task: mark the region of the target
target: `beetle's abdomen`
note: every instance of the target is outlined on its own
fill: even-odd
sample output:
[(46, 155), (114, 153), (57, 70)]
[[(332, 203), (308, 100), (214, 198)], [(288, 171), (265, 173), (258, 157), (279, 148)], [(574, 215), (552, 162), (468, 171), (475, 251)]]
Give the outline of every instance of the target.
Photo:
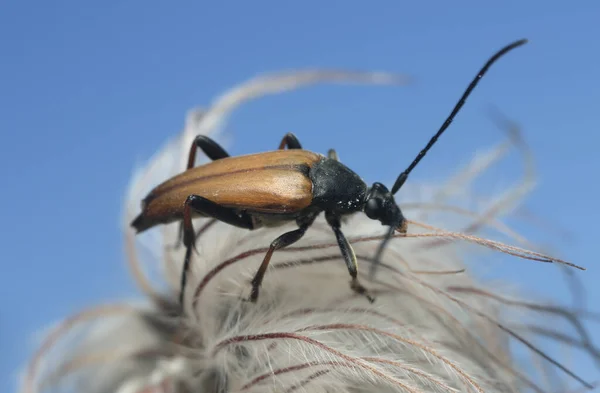
[(241, 209), (253, 212), (279, 214), (288, 214), (300, 211), (311, 204), (313, 186), (309, 173), (312, 166), (325, 158), (321, 155), (303, 150), (282, 150), (243, 156), (227, 157), (186, 171), (170, 179), (152, 190), (145, 200), (143, 215), (147, 227), (176, 220), (182, 217), (184, 202), (189, 195), (195, 194), (206, 198), (222, 206)]

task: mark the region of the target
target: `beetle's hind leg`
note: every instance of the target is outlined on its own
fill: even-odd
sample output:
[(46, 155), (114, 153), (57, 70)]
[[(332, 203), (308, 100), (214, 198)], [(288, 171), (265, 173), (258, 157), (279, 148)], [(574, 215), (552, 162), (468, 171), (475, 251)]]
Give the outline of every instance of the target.
[[(191, 169), (195, 165), (197, 149), (201, 149), (209, 159), (213, 161), (231, 156), (216, 142), (207, 136), (201, 135), (197, 135), (191, 145), (188, 157), (187, 170)], [(178, 237), (173, 247), (176, 249), (181, 245), (183, 234), (183, 222), (179, 224)]]
[(281, 150), (286, 148), (291, 149), (302, 149), (302, 147), (298, 139), (294, 134), (290, 132), (285, 135), (282, 140), (280, 144), (278, 149)]
[(375, 299), (371, 296), (366, 288), (362, 286), (358, 280), (357, 261), (356, 256), (353, 249), (340, 228), (340, 221), (338, 216), (330, 212), (326, 212), (326, 220), (334, 232), (337, 239), (338, 244), (343, 256), (349, 272), (352, 278), (351, 287), (354, 291), (364, 296), (372, 303)]
[(184, 294), (190, 263), (192, 249), (195, 249), (195, 235), (192, 220), (192, 212), (194, 211), (234, 226), (247, 229), (253, 229), (253, 225), (251, 217), (245, 213), (239, 214), (234, 210), (220, 205), (198, 195), (190, 195), (186, 200), (184, 206), (184, 212), (182, 224), (183, 230), (183, 242), (186, 248), (186, 252), (184, 262), (181, 279), (180, 305), (183, 306)]
[(251, 294), (248, 300), (252, 302), (256, 302), (259, 294), (259, 290), (273, 253), (277, 250), (291, 245), (301, 239), (307, 230), (317, 217), (318, 213), (314, 213), (297, 220), (299, 228), (293, 231), (287, 232), (280, 236), (272, 242), (257, 272), (251, 282), (252, 286)]

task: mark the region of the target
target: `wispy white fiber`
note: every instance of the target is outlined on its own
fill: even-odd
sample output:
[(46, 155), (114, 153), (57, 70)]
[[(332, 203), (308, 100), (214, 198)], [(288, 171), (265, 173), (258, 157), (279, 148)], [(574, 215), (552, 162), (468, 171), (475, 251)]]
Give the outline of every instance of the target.
[[(51, 331), (23, 375), (22, 393), (72, 391), (85, 393), (276, 392), (526, 392), (556, 392), (555, 376), (564, 384), (562, 393), (586, 385), (561, 353), (546, 353), (538, 339), (544, 338), (583, 350), (600, 364), (600, 356), (580, 321), (598, 316), (589, 312), (525, 298), (509, 288), (509, 284), (483, 282), (471, 274), (470, 265), (484, 265), (502, 251), (513, 266), (538, 263), (537, 269), (550, 269), (563, 261), (515, 246), (533, 248), (522, 235), (502, 222), (531, 190), (535, 180), (531, 155), (515, 129), (507, 129), (511, 138), (495, 147), (443, 184), (406, 185), (399, 202), (410, 222), (408, 235), (395, 237), (383, 257), (383, 263), (374, 280), (369, 281), (366, 273), (385, 228), (358, 213), (342, 225), (358, 256), (360, 280), (378, 299), (372, 304), (349, 289), (350, 278), (330, 228), (321, 216), (297, 244), (275, 252), (256, 305), (245, 301), (250, 292), (250, 282), (271, 241), (294, 226), (247, 231), (200, 218), (193, 223), (200, 233), (188, 283), (184, 313), (176, 305), (184, 250), (172, 248), (177, 236), (177, 225), (164, 226), (137, 237), (127, 225), (139, 211), (139, 202), (150, 188), (182, 170), (193, 138), (200, 133), (217, 137), (227, 115), (240, 104), (263, 95), (282, 92), (313, 83), (331, 81), (394, 84), (403, 79), (383, 73), (324, 72), (317, 70), (258, 77), (225, 93), (204, 110), (190, 111), (185, 129), (134, 174), (125, 203), (123, 229), (130, 268), (147, 301), (143, 305), (126, 303), (93, 307), (71, 317)], [(476, 210), (463, 201), (474, 197), (473, 182), (512, 148), (520, 149), (524, 160), (524, 178), (502, 195), (479, 196)], [(558, 320), (575, 328), (562, 331)], [(484, 232), (491, 241), (477, 236)], [(501, 235), (506, 244), (496, 241)]]

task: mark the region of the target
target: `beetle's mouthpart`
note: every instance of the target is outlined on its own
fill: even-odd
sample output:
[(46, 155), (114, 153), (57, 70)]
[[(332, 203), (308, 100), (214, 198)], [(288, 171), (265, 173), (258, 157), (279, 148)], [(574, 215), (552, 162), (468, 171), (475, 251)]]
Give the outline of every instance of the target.
[(399, 233), (406, 234), (407, 232), (408, 225), (408, 221), (402, 217), (402, 219), (400, 223), (396, 228), (396, 229)]

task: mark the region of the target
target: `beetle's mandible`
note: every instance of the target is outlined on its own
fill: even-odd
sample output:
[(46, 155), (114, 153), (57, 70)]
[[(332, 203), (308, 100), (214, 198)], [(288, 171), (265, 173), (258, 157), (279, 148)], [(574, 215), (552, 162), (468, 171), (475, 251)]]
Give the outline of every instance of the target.
[[(356, 255), (341, 229), (341, 217), (362, 211), (371, 219), (378, 220), (389, 229), (376, 254), (370, 271), (372, 276), (385, 246), (395, 231), (405, 233), (407, 229), (406, 220), (393, 197), (406, 181), (410, 173), (448, 127), (478, 82), (496, 60), (509, 51), (526, 43), (524, 39), (509, 44), (491, 57), (476, 75), (438, 131), (407, 168), (398, 177), (391, 190), (379, 182), (370, 187), (353, 171), (339, 161), (335, 150), (330, 150), (327, 156), (304, 150), (296, 137), (289, 132), (282, 140), (278, 150), (250, 155), (232, 157), (218, 144), (206, 136), (198, 135), (190, 148), (187, 170), (155, 187), (142, 202), (142, 211), (131, 224), (139, 233), (157, 225), (181, 221), (181, 231), (186, 251), (181, 280), (180, 302), (183, 307), (185, 287), (195, 236), (192, 220), (194, 216), (210, 217), (228, 224), (251, 230), (264, 226), (275, 226), (294, 220), (299, 228), (283, 234), (272, 242), (252, 282), (250, 300), (255, 302), (264, 276), (274, 251), (295, 243), (302, 237), (320, 213), (324, 212), (327, 221), (334, 233), (351, 277), (351, 289), (373, 301), (367, 290), (358, 280)], [(198, 147), (213, 161), (205, 165), (194, 167)]]

